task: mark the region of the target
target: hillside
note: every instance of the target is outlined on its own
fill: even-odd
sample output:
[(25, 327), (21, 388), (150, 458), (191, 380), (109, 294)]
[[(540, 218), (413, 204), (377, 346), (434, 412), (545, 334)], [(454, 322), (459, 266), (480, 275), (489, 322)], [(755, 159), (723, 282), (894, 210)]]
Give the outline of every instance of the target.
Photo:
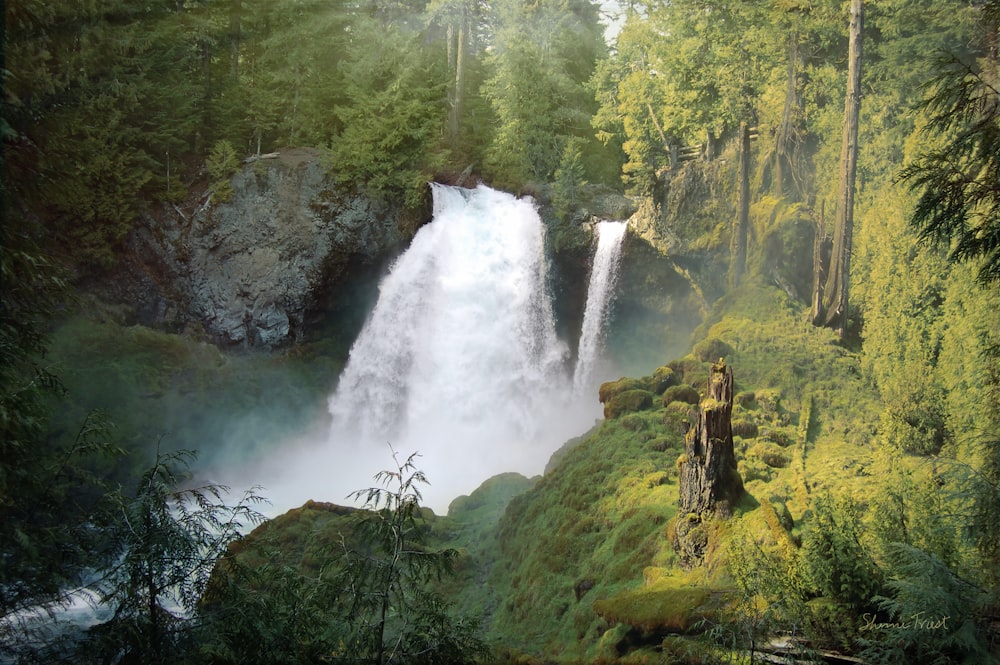
[[(714, 621), (734, 609), (742, 596), (730, 562), (733, 553), (754, 543), (769, 552), (797, 543), (814, 524), (810, 517), (812, 496), (852, 496), (863, 488), (875, 462), (868, 419), (876, 398), (859, 378), (857, 355), (842, 349), (831, 332), (805, 323), (803, 307), (775, 288), (748, 288), (717, 306), (690, 353), (632, 382), (650, 397), (632, 408), (625, 407), (556, 453), (543, 478), (513, 486), (505, 479), (506, 493), (495, 494), (499, 476), (469, 497), (454, 501), (447, 517), (429, 518), (435, 544), (460, 547), (459, 578), (446, 586), (461, 610), (482, 614), (488, 638), (510, 653), (581, 662), (618, 656), (632, 649), (654, 646), (670, 636), (705, 632), (704, 618)], [(707, 562), (703, 568), (683, 570), (671, 541), (671, 522), (677, 518), (677, 458), (683, 450), (684, 420), (691, 416), (708, 376), (708, 365), (722, 355), (736, 370), (738, 391), (733, 415), (739, 466), (748, 494), (732, 519), (709, 525)], [(267, 533), (284, 532), (305, 517), (297, 512), (269, 523)], [(296, 527), (281, 538), (297, 533), (334, 535), (316, 521), (311, 528)], [(692, 645), (680, 642), (673, 647), (678, 655)]]

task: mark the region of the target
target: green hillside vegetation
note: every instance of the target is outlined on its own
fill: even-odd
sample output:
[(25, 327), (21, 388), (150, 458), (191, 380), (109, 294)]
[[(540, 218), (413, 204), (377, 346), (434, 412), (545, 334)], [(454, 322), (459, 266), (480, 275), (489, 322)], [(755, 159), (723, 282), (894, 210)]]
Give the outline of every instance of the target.
[[(0, 661), (135, 663), (470, 663), (747, 663), (777, 635), (809, 652), (834, 650), (873, 665), (997, 663), (1000, 642), (1000, 2), (952, 0), (677, 0), (626, 4), (614, 45), (606, 44), (599, 6), (584, 0), (329, 3), (324, 0), (94, 0), (86, 3), (12, 0), (5, 5), (0, 298)], [(500, 474), (438, 516), (419, 504), (420, 469), (388, 455), (382, 490), (360, 494), (365, 510), (310, 502), (256, 528), (255, 493), (227, 506), (220, 486), (190, 487), (189, 446), (207, 463), (226, 463), (230, 440), (248, 452), (311, 424), (343, 363), (361, 315), (341, 309), (314, 339), (266, 354), (226, 352), (203, 342), (198, 329), (166, 332), (133, 324), (126, 305), (99, 302), (102, 281), (113, 279), (140, 214), (231, 192), (231, 174), (267, 152), (300, 146), (321, 149), (331, 179), (370, 197), (403, 202), (414, 220), (427, 209), (426, 181), (456, 182), (464, 175), (539, 200), (563, 294), (583, 271), (591, 221), (584, 198), (612, 191), (631, 224), (607, 351), (626, 375), (600, 387), (605, 419), (558, 450), (539, 479)], [(732, 428), (744, 495), (729, 517), (677, 514), (685, 435), (704, 401), (710, 368), (721, 359), (736, 372)], [(80, 635), (51, 634), (36, 618), (70, 603), (67, 591), (92, 585), (115, 613)], [(704, 563), (686, 568), (674, 545), (677, 524), (704, 545)], [(854, 142), (849, 80), (858, 72), (862, 102)], [(562, 304), (560, 328), (570, 330), (576, 305)]]
[[(802, 307), (776, 288), (748, 288), (720, 303), (691, 354), (640, 377), (608, 383), (601, 390), (606, 405), (618, 405), (603, 423), (557, 452), (543, 477), (532, 482), (514, 475), (496, 477), (471, 496), (455, 500), (447, 516), (428, 516), (429, 537), (438, 546), (458, 549), (457, 576), (442, 583), (457, 607), (483, 619), (487, 638), (513, 659), (531, 655), (561, 662), (599, 662), (644, 652), (654, 662), (705, 662), (777, 631), (809, 638), (815, 648), (864, 650), (866, 617), (890, 611), (874, 597), (886, 593), (886, 602), (917, 602), (891, 593), (914, 581), (906, 556), (916, 550), (956, 565), (977, 567), (973, 552), (962, 540), (959, 523), (948, 517), (952, 499), (926, 488), (953, 482), (942, 459), (900, 454), (877, 433), (878, 394), (859, 374), (859, 354), (846, 350), (831, 331), (808, 324)], [(722, 349), (738, 375), (733, 418), (738, 464), (748, 494), (731, 519), (706, 523), (707, 557), (704, 567), (681, 567), (671, 537), (677, 509), (677, 460), (682, 453), (684, 428), (696, 405), (678, 398), (705, 386), (709, 366)], [(302, 571), (314, 572), (316, 552), (327, 551), (350, 529), (333, 525), (308, 505), (266, 525), (240, 546), (251, 552), (262, 535), (277, 534), (286, 564), (307, 548)], [(940, 631), (941, 651), (981, 653), (985, 646), (966, 597), (948, 599), (953, 632)], [(940, 621), (937, 603), (922, 611)]]

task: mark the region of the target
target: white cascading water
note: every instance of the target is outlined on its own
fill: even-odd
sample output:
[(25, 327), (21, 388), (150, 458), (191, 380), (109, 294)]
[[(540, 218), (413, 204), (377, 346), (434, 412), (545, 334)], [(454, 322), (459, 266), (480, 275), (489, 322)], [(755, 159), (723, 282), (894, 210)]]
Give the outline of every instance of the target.
[[(454, 497), (470, 493), (492, 475), (512, 470), (530, 476), (542, 473), (552, 453), (571, 437), (580, 435), (601, 416), (598, 400), (574, 398), (567, 345), (557, 337), (547, 279), (543, 225), (533, 202), (482, 186), (472, 190), (433, 184), (434, 216), (417, 234), (380, 284), (377, 304), (354, 344), (329, 404), (331, 423), (326, 433), (283, 446), (280, 458), (263, 464), (264, 492), (273, 500), (276, 513), (315, 499), (343, 503), (350, 492), (371, 486), (376, 472), (394, 468), (390, 444), (402, 463), (412, 452), (421, 454), (415, 463), (431, 483), (420, 487), (424, 504), (443, 514)], [(580, 354), (591, 368), (601, 347), (597, 341)], [(602, 274), (617, 263), (595, 259), (594, 275)], [(602, 276), (605, 307), (614, 277)], [(600, 327), (604, 317), (588, 304), (588, 315)], [(603, 332), (583, 334), (600, 341)]]
[[(547, 282), (543, 226), (533, 202), (482, 186), (472, 190), (433, 184), (434, 219), (423, 227), (380, 285), (378, 303), (354, 345), (331, 402), (331, 445), (345, 454), (369, 456), (373, 448), (385, 469), (389, 456), (386, 442), (402, 453), (420, 451), (419, 465), (433, 485), (424, 492), (426, 500), (436, 509), (459, 493), (451, 476), (460, 476), (461, 493), (468, 493), (489, 476), (507, 470), (531, 475), (540, 473), (552, 452), (569, 436), (579, 433), (580, 419), (571, 415), (570, 387), (566, 364), (569, 349), (557, 336)], [(446, 486), (452, 494), (438, 497), (437, 485)]]
[(627, 228), (627, 222), (601, 221), (594, 226), (597, 239), (597, 246), (593, 260), (573, 382), (573, 395), (576, 400), (597, 399), (596, 387), (601, 381), (611, 377), (601, 377), (600, 374), (607, 328), (607, 319), (618, 276), (622, 246)]

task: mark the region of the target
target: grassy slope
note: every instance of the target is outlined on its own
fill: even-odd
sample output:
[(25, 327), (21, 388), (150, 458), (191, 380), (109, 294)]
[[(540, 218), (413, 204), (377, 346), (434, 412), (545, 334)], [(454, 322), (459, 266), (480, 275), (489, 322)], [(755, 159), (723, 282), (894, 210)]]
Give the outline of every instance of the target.
[(775, 288), (749, 288), (727, 296), (699, 332), (693, 355), (671, 364), (684, 381), (703, 391), (709, 362), (723, 351), (736, 376), (738, 394), (733, 421), (754, 422), (736, 442), (739, 464), (749, 495), (730, 524), (713, 526), (707, 567), (685, 572), (678, 567), (668, 534), (677, 503), (676, 459), (682, 448), (682, 419), (688, 414), (686, 405), (654, 399), (651, 407), (606, 421), (562, 453), (557, 465), (532, 489), (514, 499), (499, 525), (496, 558), (489, 583), (503, 600), (490, 627), (495, 640), (515, 650), (567, 661), (614, 657), (614, 645), (626, 636), (618, 621), (644, 629), (687, 630), (703, 615), (718, 608), (717, 593), (733, 588), (725, 564), (725, 543), (734, 533), (747, 531), (775, 545), (777, 537), (760, 501), (791, 514), (798, 532), (807, 515), (808, 494), (824, 488), (842, 492), (860, 488), (868, 462), (872, 396), (859, 379), (856, 357), (839, 346), (832, 332), (808, 325), (806, 311)]

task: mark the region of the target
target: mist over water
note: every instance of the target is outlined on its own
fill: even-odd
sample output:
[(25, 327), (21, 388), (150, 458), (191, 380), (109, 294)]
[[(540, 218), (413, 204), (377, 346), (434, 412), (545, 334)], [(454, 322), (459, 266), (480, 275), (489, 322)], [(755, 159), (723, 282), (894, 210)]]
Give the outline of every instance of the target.
[[(350, 492), (371, 486), (378, 470), (393, 468), (391, 447), (401, 460), (418, 451), (416, 463), (432, 484), (422, 487), (423, 503), (442, 515), (453, 498), (471, 492), (486, 479), (500, 472), (515, 471), (528, 476), (540, 474), (552, 453), (568, 439), (588, 429), (601, 414), (596, 397), (595, 370), (602, 349), (604, 314), (614, 283), (613, 276), (598, 277), (601, 304), (587, 305), (588, 326), (581, 338), (581, 367), (573, 377), (568, 346), (556, 334), (544, 248), (544, 227), (533, 202), (482, 186), (472, 190), (433, 184), (434, 218), (423, 226), (380, 284), (378, 302), (354, 344), (329, 404), (330, 421), (298, 443), (283, 447), (280, 458), (262, 468), (264, 492), (281, 512), (311, 499), (343, 503)], [(617, 253), (624, 231), (624, 222), (602, 228), (595, 274), (614, 270)], [(581, 400), (588, 387), (594, 395)]]

